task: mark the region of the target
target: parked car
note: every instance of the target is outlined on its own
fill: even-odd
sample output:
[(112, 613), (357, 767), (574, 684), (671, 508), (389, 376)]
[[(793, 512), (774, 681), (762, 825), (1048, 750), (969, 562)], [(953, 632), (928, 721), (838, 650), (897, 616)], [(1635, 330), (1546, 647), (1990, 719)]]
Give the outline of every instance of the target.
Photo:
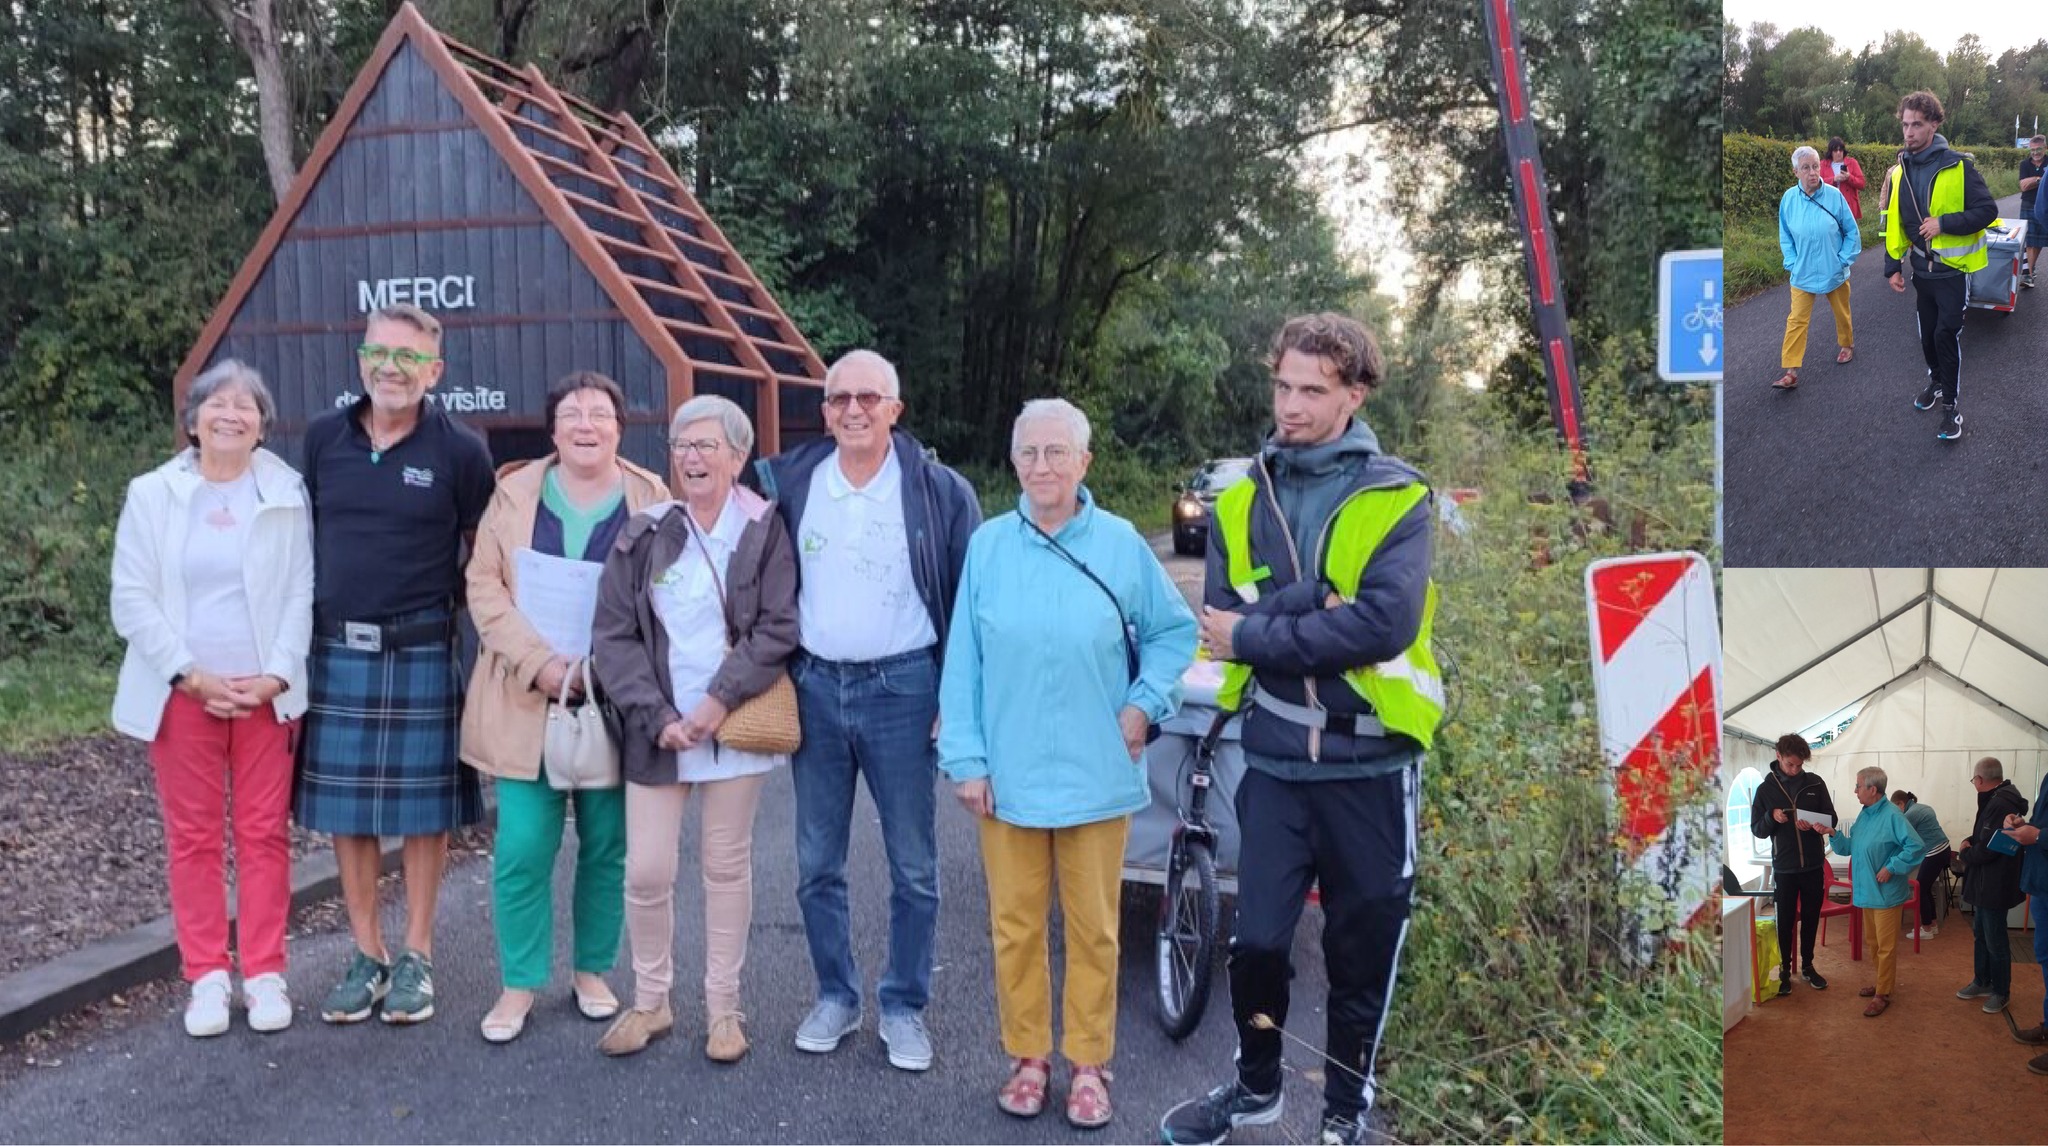
[(1181, 555), (1199, 555), (1205, 552), (1210, 510), (1221, 492), (1246, 475), (1252, 463), (1251, 457), (1212, 459), (1201, 466), (1184, 485), (1178, 486), (1172, 512), (1174, 551)]

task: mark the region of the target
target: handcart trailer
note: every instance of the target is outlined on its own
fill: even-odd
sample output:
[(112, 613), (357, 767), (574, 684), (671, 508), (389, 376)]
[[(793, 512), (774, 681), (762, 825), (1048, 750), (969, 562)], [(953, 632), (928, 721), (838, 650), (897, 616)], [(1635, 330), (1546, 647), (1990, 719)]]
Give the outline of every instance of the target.
[(1967, 306), (2007, 313), (2015, 309), (2020, 290), (2022, 262), (2027, 244), (2028, 219), (1994, 219), (1985, 232), (1989, 258), (1988, 266), (1969, 273), (1966, 284)]

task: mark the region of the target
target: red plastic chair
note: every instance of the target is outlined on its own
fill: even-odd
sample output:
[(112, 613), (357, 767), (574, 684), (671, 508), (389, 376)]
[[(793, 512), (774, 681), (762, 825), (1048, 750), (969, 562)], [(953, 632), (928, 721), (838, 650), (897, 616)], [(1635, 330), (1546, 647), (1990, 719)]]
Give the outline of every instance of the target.
[(1822, 905), (1820, 913), (1821, 923), (1820, 943), (1825, 947), (1827, 932), (1827, 921), (1831, 916), (1844, 915), (1850, 916), (1852, 960), (1861, 960), (1861, 912), (1851, 903), (1838, 903), (1831, 898), (1830, 891), (1836, 887), (1852, 887), (1850, 880), (1836, 877), (1832, 864), (1826, 862)]

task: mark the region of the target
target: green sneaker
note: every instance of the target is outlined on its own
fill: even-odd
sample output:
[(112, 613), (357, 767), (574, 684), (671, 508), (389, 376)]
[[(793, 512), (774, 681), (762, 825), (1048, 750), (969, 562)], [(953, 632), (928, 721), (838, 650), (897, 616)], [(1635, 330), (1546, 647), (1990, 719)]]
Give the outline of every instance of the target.
[(415, 951), (407, 950), (397, 960), (392, 969), (390, 993), (384, 1000), (382, 1018), (386, 1023), (407, 1024), (422, 1022), (434, 1015), (434, 992), (431, 962)]
[(378, 1000), (384, 998), (391, 986), (391, 967), (357, 950), (354, 954), (343, 981), (333, 989), (322, 1004), (320, 1017), (328, 1023), (354, 1023), (368, 1019)]

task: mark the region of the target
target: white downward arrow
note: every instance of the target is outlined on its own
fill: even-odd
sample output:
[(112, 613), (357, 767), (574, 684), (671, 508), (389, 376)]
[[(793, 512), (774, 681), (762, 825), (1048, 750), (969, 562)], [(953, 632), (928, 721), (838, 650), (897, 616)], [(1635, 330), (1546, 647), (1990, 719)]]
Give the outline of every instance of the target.
[(1702, 362), (1711, 365), (1717, 355), (1717, 351), (1711, 334), (1703, 334), (1700, 349), (1700, 355)]

